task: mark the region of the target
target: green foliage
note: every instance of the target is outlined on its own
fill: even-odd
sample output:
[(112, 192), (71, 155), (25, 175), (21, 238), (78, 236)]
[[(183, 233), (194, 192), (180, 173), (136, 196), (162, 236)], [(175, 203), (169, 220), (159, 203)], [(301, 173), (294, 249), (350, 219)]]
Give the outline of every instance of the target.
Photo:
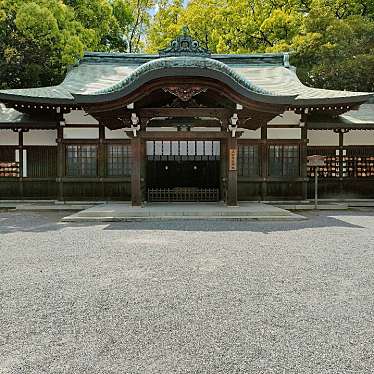
[(83, 54), (85, 50), (118, 51), (139, 51), (141, 47), (141, 37), (149, 20), (148, 10), (154, 4), (149, 0), (0, 0), (0, 88), (10, 88), (42, 86), (59, 83), (65, 74), (68, 66), (74, 64)]
[(180, 33), (180, 16), (183, 10), (182, 1), (180, 0), (162, 0), (158, 2), (158, 11), (155, 16), (147, 36), (147, 52), (152, 53), (156, 53), (160, 49), (167, 47), (172, 40)]
[(374, 91), (374, 69), (373, 65), (374, 45), (374, 1), (370, 0), (191, 0), (184, 9), (178, 1), (161, 0), (158, 12), (151, 23), (148, 38), (148, 50), (154, 52), (166, 46), (184, 25), (188, 25), (192, 35), (205, 47), (216, 53), (292, 52), (292, 62), (297, 66), (299, 74), (304, 82), (318, 87), (367, 91)]
[[(187, 24), (193, 37), (199, 40), (202, 46), (209, 49), (214, 53), (243, 53), (288, 51), (292, 53), (292, 63), (297, 66), (299, 75), (305, 83), (318, 87), (370, 91), (374, 91), (374, 0), (190, 0), (184, 8), (182, 0), (0, 0), (0, 88), (40, 86), (59, 83), (65, 74), (67, 66), (76, 63), (85, 50), (132, 52), (146, 51), (153, 53), (166, 46), (180, 33), (183, 26)], [(158, 10), (154, 16), (150, 17), (150, 11), (156, 4)]]

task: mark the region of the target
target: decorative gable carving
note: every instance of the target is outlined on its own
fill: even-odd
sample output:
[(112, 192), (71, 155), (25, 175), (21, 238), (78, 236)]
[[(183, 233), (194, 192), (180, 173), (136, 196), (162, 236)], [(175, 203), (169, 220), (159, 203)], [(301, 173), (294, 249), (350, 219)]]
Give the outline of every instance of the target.
[(191, 56), (210, 57), (211, 55), (210, 51), (201, 47), (200, 46), (198, 41), (193, 39), (189, 34), (189, 29), (185, 26), (183, 29), (183, 34), (179, 36), (171, 42), (170, 46), (166, 48), (159, 51), (159, 55), (163, 57), (172, 56)]
[(207, 89), (202, 87), (196, 86), (190, 86), (186, 85), (184, 86), (172, 86), (164, 87), (163, 90), (179, 98), (181, 101), (186, 102), (190, 101), (193, 97), (203, 92), (207, 91)]

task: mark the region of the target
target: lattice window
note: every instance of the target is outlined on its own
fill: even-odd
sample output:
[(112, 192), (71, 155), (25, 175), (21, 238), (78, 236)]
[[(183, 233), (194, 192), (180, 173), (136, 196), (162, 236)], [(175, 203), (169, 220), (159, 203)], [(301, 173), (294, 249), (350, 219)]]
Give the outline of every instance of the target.
[(220, 141), (199, 141), (191, 140), (189, 141), (147, 141), (146, 145), (147, 153), (147, 158), (154, 161), (161, 160), (165, 161), (176, 160), (180, 160), (184, 161), (191, 160), (220, 160)]
[(66, 150), (66, 172), (67, 176), (76, 177), (97, 177), (97, 145), (67, 145)]
[(238, 176), (260, 176), (259, 150), (259, 145), (241, 145), (241, 143), (238, 147)]
[(115, 144), (107, 146), (107, 175), (111, 177), (127, 176), (131, 176), (131, 164), (132, 160), (131, 155), (131, 145), (126, 145)]
[(281, 177), (300, 176), (299, 146), (298, 145), (269, 145), (269, 175), (276, 177)]

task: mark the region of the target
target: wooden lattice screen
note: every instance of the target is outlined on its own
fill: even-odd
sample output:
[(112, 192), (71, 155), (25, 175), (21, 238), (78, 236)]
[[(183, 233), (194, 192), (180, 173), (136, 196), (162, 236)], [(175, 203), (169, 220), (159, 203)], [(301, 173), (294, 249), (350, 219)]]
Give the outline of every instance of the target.
[(31, 147), (27, 147), (27, 173), (28, 177), (38, 178), (49, 177), (57, 177), (57, 147), (53, 146), (33, 146)]

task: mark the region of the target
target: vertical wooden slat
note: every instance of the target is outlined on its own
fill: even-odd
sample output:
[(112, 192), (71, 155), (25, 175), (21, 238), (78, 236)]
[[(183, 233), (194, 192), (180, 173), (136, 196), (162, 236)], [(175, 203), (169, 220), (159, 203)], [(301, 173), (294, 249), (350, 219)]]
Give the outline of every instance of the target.
[(28, 177), (32, 178), (35, 177), (39, 178), (46, 177), (57, 177), (57, 147), (53, 146), (28, 146), (27, 149), (27, 163)]

